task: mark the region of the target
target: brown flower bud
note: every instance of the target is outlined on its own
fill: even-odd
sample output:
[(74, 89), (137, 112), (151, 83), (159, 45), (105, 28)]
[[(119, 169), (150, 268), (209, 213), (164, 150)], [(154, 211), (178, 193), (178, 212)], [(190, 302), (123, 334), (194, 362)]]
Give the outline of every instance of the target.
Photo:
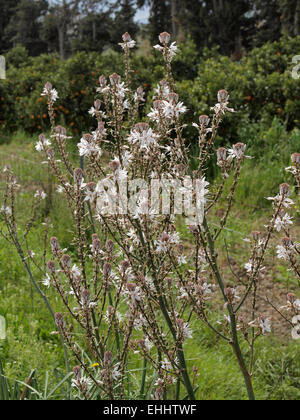
[(49, 159), (53, 159), (55, 155), (55, 153), (53, 149), (51, 148), (50, 148), (46, 150), (46, 154), (48, 158)]
[(280, 195), (284, 196), (284, 197), (289, 195), (290, 190), (290, 186), (288, 184), (284, 183), (280, 185)]
[(50, 240), (50, 244), (52, 252), (53, 253), (55, 254), (56, 253), (60, 250), (60, 246), (57, 238), (56, 237), (52, 237)]
[(170, 92), (168, 95), (168, 99), (170, 103), (174, 105), (178, 103), (179, 97), (179, 95), (178, 94), (174, 92)]
[(224, 103), (228, 102), (229, 98), (229, 93), (225, 90), (220, 90), (218, 93), (218, 102), (220, 103)]
[(63, 255), (62, 260), (62, 265), (65, 267), (63, 268), (69, 269), (71, 265), (71, 259), (69, 255)]
[(99, 77), (99, 81), (100, 85), (102, 88), (106, 86), (107, 82), (107, 81), (104, 75), (102, 75)]
[(168, 242), (170, 238), (168, 233), (167, 232), (163, 232), (161, 236), (161, 240), (164, 242)]
[(127, 32), (122, 35), (123, 42), (130, 42), (132, 39), (129, 33)]
[(119, 161), (115, 159), (116, 160), (114, 160), (109, 163), (109, 168), (112, 169), (110, 170), (114, 172), (118, 170), (120, 166), (120, 162)]
[(105, 248), (108, 253), (111, 254), (113, 252), (114, 248), (114, 242), (111, 240), (107, 240), (106, 245), (105, 243)]
[(62, 136), (66, 136), (66, 128), (62, 127), (64, 126), (58, 125), (59, 126), (55, 127), (55, 133)]
[(48, 81), (45, 85), (45, 89), (49, 92), (50, 92), (52, 88), (52, 84), (49, 82)]
[(208, 126), (209, 122), (210, 122), (210, 118), (206, 115), (201, 115), (200, 117), (199, 115), (199, 120), (200, 126)]
[(107, 278), (111, 275), (112, 267), (110, 263), (105, 263), (103, 267), (103, 275), (106, 279)]
[(105, 367), (109, 367), (112, 363), (112, 352), (110, 351), (106, 351), (104, 354), (103, 362), (104, 362)]
[(97, 111), (99, 111), (101, 106), (101, 101), (98, 99), (97, 98), (94, 102), (94, 106)]
[(81, 295), (82, 301), (83, 308), (84, 307), (88, 307), (90, 303), (90, 291), (88, 290), (83, 290)]
[(63, 329), (64, 329), (65, 325), (64, 319), (62, 313), (55, 313), (55, 324), (56, 324), (58, 328)]
[(47, 268), (50, 273), (50, 274), (54, 275), (56, 271), (56, 269), (54, 261), (50, 260), (47, 264)]
[(158, 110), (162, 110), (163, 105), (163, 101), (161, 100), (155, 100), (153, 103), (154, 109)]
[(225, 148), (222, 147), (217, 149), (217, 158), (218, 162), (220, 161), (224, 161), (226, 160), (227, 152), (226, 148)]
[(113, 74), (109, 76), (111, 85), (114, 86), (119, 84), (121, 79), (121, 78), (117, 73), (113, 73)]
[(286, 248), (290, 248), (290, 247), (292, 244), (292, 242), (290, 238), (286, 237), (282, 238), (281, 241), (282, 245)]
[(163, 44), (168, 44), (171, 38), (171, 35), (167, 32), (163, 32), (161, 33), (160, 33), (159, 37), (159, 41)]
[(135, 125), (134, 130), (140, 132), (138, 133), (143, 133), (143, 132), (148, 130), (149, 128), (149, 124), (145, 123), (139, 123)]
[(293, 293), (288, 293), (287, 296), (287, 301), (292, 304), (296, 301), (296, 295)]
[(79, 366), (74, 366), (73, 369), (74, 376), (76, 381), (80, 382), (81, 380), (81, 367)]
[(258, 231), (254, 231), (252, 232), (252, 236), (254, 240), (254, 241), (258, 241), (260, 236), (260, 232)]
[(81, 184), (83, 180), (83, 172), (81, 168), (76, 168), (74, 171), (74, 182), (77, 186), (81, 185)]
[(291, 159), (293, 163), (297, 165), (298, 164), (300, 164), (300, 153), (295, 153), (291, 155)]

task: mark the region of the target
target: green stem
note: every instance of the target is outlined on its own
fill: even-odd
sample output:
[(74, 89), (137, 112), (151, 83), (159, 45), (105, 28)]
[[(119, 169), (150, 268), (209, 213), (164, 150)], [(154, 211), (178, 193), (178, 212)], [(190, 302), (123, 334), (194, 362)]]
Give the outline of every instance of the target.
[(231, 305), (228, 300), (225, 294), (225, 289), (223, 281), (219, 271), (218, 265), (216, 259), (214, 245), (205, 216), (203, 223), (208, 241), (211, 257), (210, 263), (217, 280), (222, 293), (229, 312), (230, 321), (232, 337), (232, 342), (230, 343), (232, 346), (237, 359), (244, 378), (249, 400), (255, 400), (255, 397), (253, 389), (252, 382), (250, 375), (246, 367), (245, 361), (244, 361), (239, 343), (236, 322), (236, 318)]

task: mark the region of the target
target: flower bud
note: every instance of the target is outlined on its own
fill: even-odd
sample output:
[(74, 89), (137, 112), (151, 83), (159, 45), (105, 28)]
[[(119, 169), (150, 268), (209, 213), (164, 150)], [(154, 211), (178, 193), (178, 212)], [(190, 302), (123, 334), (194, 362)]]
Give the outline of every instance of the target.
[(129, 33), (127, 32), (122, 35), (123, 42), (130, 42), (132, 39)]
[(50, 260), (47, 264), (47, 268), (50, 273), (50, 274), (54, 275), (56, 271), (56, 269), (54, 261)]
[(164, 242), (168, 242), (170, 238), (168, 233), (164, 232), (163, 232), (161, 236), (161, 240)]
[(106, 245), (105, 243), (105, 248), (108, 253), (111, 254), (113, 252), (114, 248), (114, 242), (111, 240), (107, 240)]
[(62, 313), (55, 313), (55, 324), (56, 324), (58, 328), (62, 329), (66, 326), (65, 325), (64, 319)]
[(114, 160), (109, 163), (109, 168), (112, 169), (110, 170), (114, 172), (118, 170), (120, 166), (120, 162), (116, 159)]
[(104, 354), (103, 362), (104, 362), (105, 367), (109, 367), (112, 363), (112, 352), (108, 351), (107, 350)]
[(291, 155), (291, 159), (293, 163), (297, 165), (298, 164), (300, 164), (300, 153), (295, 153)]
[(293, 293), (288, 293), (287, 296), (287, 301), (292, 304), (296, 301), (296, 295)]
[(63, 255), (62, 260), (62, 265), (65, 267), (63, 268), (69, 269), (71, 265), (71, 259), (69, 255)]
[(98, 99), (97, 98), (94, 102), (94, 107), (98, 112), (100, 109), (101, 105), (101, 101)]
[(48, 81), (45, 85), (45, 89), (49, 92), (50, 92), (52, 88), (52, 84), (49, 82)]
[(48, 158), (49, 159), (53, 159), (55, 155), (55, 153), (53, 149), (51, 148), (50, 148), (46, 150), (46, 154)]
[(291, 239), (287, 237), (285, 237), (281, 239), (282, 246), (288, 249), (289, 248), (291, 247), (292, 243)]
[(220, 90), (218, 93), (218, 102), (221, 103), (225, 103), (229, 101), (229, 93), (225, 90)]
[(122, 261), (121, 261), (120, 265), (123, 272), (125, 272), (130, 266), (130, 262), (126, 260)]
[(76, 381), (80, 382), (81, 380), (81, 370), (80, 366), (74, 366), (73, 369), (74, 376)]
[(225, 296), (229, 299), (227, 300), (232, 300), (234, 298), (235, 294), (235, 289), (231, 287), (226, 287), (224, 291)]
[(107, 81), (104, 75), (101, 75), (99, 78), (99, 83), (102, 88), (106, 86), (107, 82)]
[(153, 103), (154, 109), (158, 110), (162, 110), (163, 106), (163, 101), (159, 100), (155, 100)]
[(112, 267), (110, 263), (105, 263), (103, 267), (103, 274), (104, 278), (108, 278), (111, 275)]
[(84, 307), (88, 307), (90, 303), (90, 291), (88, 290), (83, 290), (81, 295), (82, 301), (83, 308)]
[(290, 191), (290, 186), (288, 184), (284, 183), (280, 185), (280, 195), (286, 197), (284, 196), (288, 196)]
[(60, 250), (60, 246), (57, 238), (56, 237), (52, 237), (50, 240), (50, 244), (52, 252), (53, 253), (55, 254)]
[(201, 126), (208, 126), (210, 119), (207, 115), (201, 115), (199, 118), (200, 127)]
[(225, 148), (222, 147), (217, 149), (217, 158), (218, 162), (221, 161), (225, 161), (226, 159), (227, 152), (226, 148)]
[(139, 123), (135, 125), (134, 130), (140, 132), (138, 133), (143, 133), (143, 132), (148, 130), (149, 128), (149, 124), (147, 123)]
[(167, 32), (162, 32), (159, 36), (159, 41), (163, 44), (168, 44), (171, 38), (171, 35)]
[(114, 73), (113, 74), (109, 76), (111, 85), (114, 86), (119, 84), (121, 79), (121, 78), (118, 74)]
[(59, 135), (66, 136), (66, 128), (62, 127), (64, 126), (58, 125), (59, 126), (55, 127), (55, 133)]
[(258, 241), (260, 236), (260, 232), (258, 231), (253, 231), (252, 234), (252, 236), (254, 240), (255, 241), (257, 242)]
[(179, 95), (177, 93), (173, 92), (172, 92), (168, 94), (168, 99), (170, 103), (174, 105), (177, 104), (179, 99)]
[(83, 180), (83, 172), (81, 168), (76, 168), (74, 171), (74, 183), (77, 185), (81, 185), (81, 184)]

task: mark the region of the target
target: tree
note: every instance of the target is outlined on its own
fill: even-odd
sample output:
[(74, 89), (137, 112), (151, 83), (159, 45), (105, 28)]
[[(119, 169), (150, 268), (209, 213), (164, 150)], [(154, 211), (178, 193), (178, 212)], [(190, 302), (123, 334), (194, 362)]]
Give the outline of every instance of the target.
[(254, 24), (254, 20), (253, 5), (251, 0), (236, 0), (233, 8), (232, 1), (226, 0), (195, 0), (191, 2), (187, 0), (180, 1), (180, 8), (179, 12), (183, 27), (186, 33), (190, 33), (199, 47), (208, 46), (219, 45), (223, 53), (228, 54), (235, 53), (238, 57), (242, 51), (242, 46), (248, 46), (248, 34)]
[(282, 25), (282, 33), (292, 36), (296, 36), (300, 34), (300, 4), (299, 0), (282, 0), (278, 1), (279, 5), (279, 9), (281, 12), (281, 17), (280, 17)]
[(0, 8), (1, 12), (0, 17), (0, 53), (4, 52), (10, 48), (11, 46), (12, 48), (12, 43), (10, 38), (6, 36), (6, 29), (15, 11), (16, 5), (17, 7), (18, 0), (0, 0)]
[(111, 31), (111, 43), (114, 48), (120, 41), (122, 34), (128, 31), (133, 38), (138, 31), (138, 25), (134, 22), (134, 18), (136, 13), (136, 9), (135, 8), (136, 2), (132, 0), (122, 0), (120, 3), (120, 8), (115, 12), (115, 16), (113, 24)]
[(81, 19), (78, 23), (76, 36), (71, 40), (71, 51), (93, 51), (102, 52), (105, 46), (110, 45), (111, 41), (111, 28), (113, 27), (114, 23), (112, 19), (108, 13), (101, 13), (93, 14), (91, 13)]
[(254, 0), (255, 16), (255, 30), (252, 37), (252, 45), (256, 46), (260, 46), (268, 41), (274, 41), (279, 39), (281, 34), (281, 28), (280, 9), (278, 0)]
[(11, 39), (12, 45), (23, 44), (29, 51), (30, 55), (38, 55), (46, 50), (46, 44), (40, 39), (40, 33), (42, 25), (41, 20), (46, 13), (48, 8), (48, 4), (46, 0), (20, 0), (14, 9), (14, 13), (11, 17), (9, 23), (5, 29), (5, 33), (7, 38)]

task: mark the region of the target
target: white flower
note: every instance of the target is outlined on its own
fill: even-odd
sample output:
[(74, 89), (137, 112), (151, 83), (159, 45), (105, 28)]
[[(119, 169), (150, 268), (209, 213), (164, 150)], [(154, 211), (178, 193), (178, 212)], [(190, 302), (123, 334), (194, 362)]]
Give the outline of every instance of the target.
[(64, 190), (63, 186), (59, 185), (57, 188), (56, 192), (57, 190), (57, 194), (58, 192), (60, 194), (64, 192)]
[(294, 302), (294, 306), (296, 310), (300, 311), (300, 299), (298, 299)]
[(114, 367), (112, 371), (112, 376), (113, 380), (117, 380), (122, 376), (120, 372), (119, 371), (119, 363), (117, 363)]
[(38, 199), (44, 200), (46, 197), (47, 196), (45, 192), (41, 190), (37, 190), (34, 196), (36, 198), (40, 198)]
[(187, 112), (187, 107), (182, 103), (184, 102), (180, 102), (176, 104), (170, 103), (169, 101), (163, 100), (162, 103), (162, 109), (163, 113), (166, 118), (171, 119), (178, 118), (180, 114), (183, 114)]
[(170, 362), (165, 358), (162, 362), (161, 360), (161, 367), (163, 370), (170, 371), (172, 368), (172, 366)]
[(274, 205), (278, 205), (277, 206), (281, 203), (285, 208), (290, 208), (293, 204), (294, 206), (294, 201), (286, 197), (281, 196), (283, 195), (278, 194), (277, 196), (273, 197), (267, 197), (266, 199), (274, 202)]
[(122, 48), (124, 50), (127, 48), (131, 49), (135, 47), (136, 43), (136, 41), (132, 40), (130, 40), (130, 41), (122, 43), (119, 43), (119, 44)]
[(0, 208), (0, 212), (6, 215), (7, 216), (8, 216), (12, 215), (12, 211), (10, 207), (6, 205), (2, 205), (1, 210)]
[(183, 265), (187, 263), (186, 256), (184, 255), (179, 256), (177, 258), (177, 262), (179, 265)]
[(261, 318), (259, 321), (259, 326), (261, 329), (263, 335), (264, 335), (271, 332), (271, 323), (269, 319), (265, 318)]
[(42, 96), (46, 96), (50, 95), (51, 101), (54, 102), (59, 98), (57, 90), (53, 88), (54, 89), (48, 90), (45, 86), (41, 95)]
[(88, 112), (90, 115), (94, 117), (96, 113), (96, 109), (93, 107), (92, 106)]
[(188, 339), (193, 337), (192, 334), (192, 330), (190, 328), (188, 323), (184, 323), (183, 330), (182, 330), (184, 338)]
[(51, 284), (49, 275), (47, 274), (49, 273), (46, 273), (46, 277), (43, 279), (42, 284), (49, 288)]
[(48, 147), (51, 146), (51, 142), (47, 139), (41, 136), (40, 137), (39, 142), (38, 140), (35, 146), (35, 149), (39, 152), (43, 151), (44, 150)]
[(289, 260), (289, 255), (290, 257), (291, 252), (290, 250), (281, 245), (278, 245), (277, 248), (277, 257), (278, 259), (282, 259), (286, 261)]
[(277, 231), (280, 232), (282, 228), (283, 229), (287, 229), (289, 225), (291, 225), (293, 224), (292, 219), (287, 213), (283, 216), (278, 216), (275, 221), (275, 223), (274, 225)]
[(137, 129), (132, 130), (130, 135), (128, 138), (128, 142), (132, 144), (138, 144), (140, 148), (140, 150), (144, 150), (148, 151), (149, 150), (151, 146), (157, 146), (157, 141), (158, 135), (155, 133), (153, 131), (150, 127), (146, 126), (145, 125), (145, 129), (141, 130), (135, 130)]
[(71, 270), (71, 273), (76, 280), (80, 279), (81, 273), (78, 267), (74, 264)]
[(102, 151), (96, 142), (96, 140), (94, 136), (84, 136), (86, 137), (82, 137), (80, 143), (77, 144), (79, 151), (80, 156), (89, 156), (92, 154), (96, 154), (98, 158), (102, 156)]

